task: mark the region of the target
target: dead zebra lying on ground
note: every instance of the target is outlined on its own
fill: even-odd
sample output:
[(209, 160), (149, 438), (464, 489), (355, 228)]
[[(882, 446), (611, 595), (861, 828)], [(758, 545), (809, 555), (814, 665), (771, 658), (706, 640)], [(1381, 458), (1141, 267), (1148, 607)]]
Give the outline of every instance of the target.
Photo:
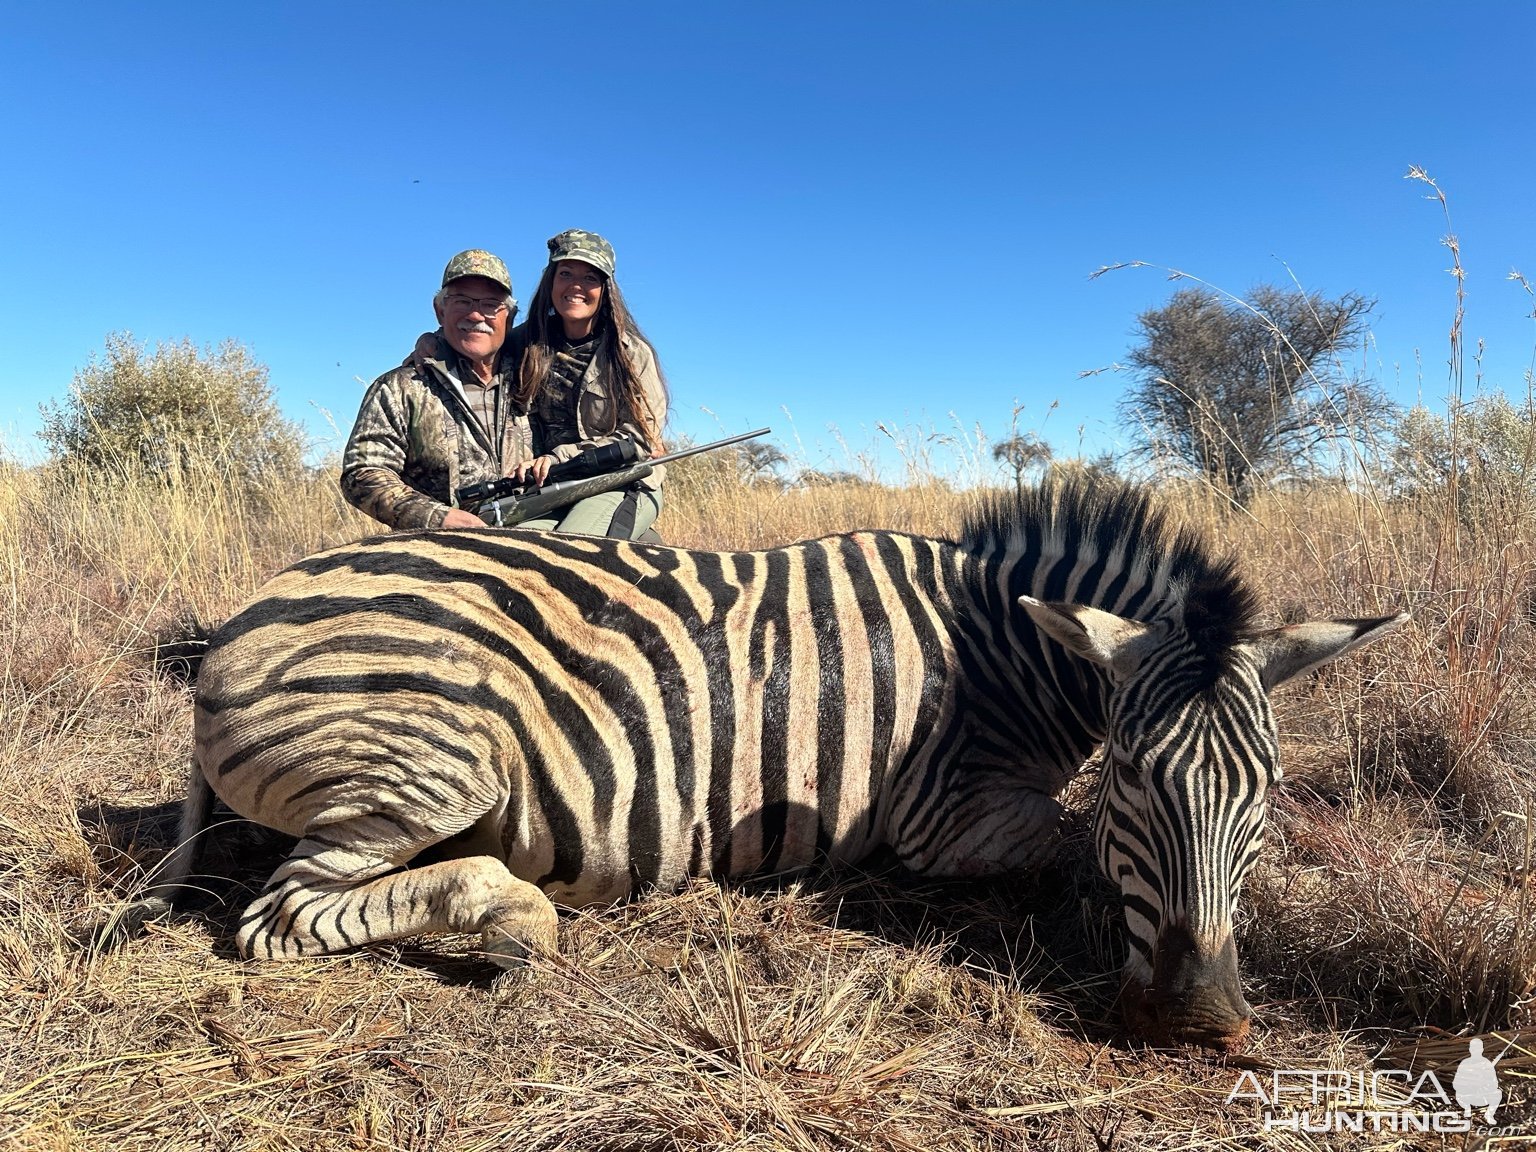
[[(190, 875), (215, 792), (237, 813), (300, 839), (238, 924), (237, 946), (244, 957), (303, 957), (426, 932), (481, 932), (487, 955), (504, 966), (556, 945), (556, 908), (614, 901), (641, 885), (673, 886), (689, 875), (733, 876), (862, 858), (885, 844), (915, 873), (936, 877), (993, 876), (1036, 866), (1050, 850), (1063, 787), (1096, 748), (1104, 749), (1093, 822), (1100, 865), (1122, 892), (1130, 945), (1124, 1002), (1133, 1028), (1151, 1037), (1236, 1047), (1249, 1028), (1232, 931), (1234, 901), (1261, 844), (1267, 790), (1280, 773), (1269, 689), (1384, 634), (1407, 617), (1317, 622), (1260, 632), (1251, 591), (1197, 536), (1174, 529), (1141, 489), (1060, 485), (998, 499), (968, 518), (957, 543), (892, 532), (856, 532), (761, 552), (713, 553), (513, 530), (441, 531), (385, 536), (320, 552), (279, 574), (213, 636), (198, 677), (194, 765), (181, 835), (158, 887), (102, 935), (109, 944), (164, 911)], [(458, 858), (400, 869), (453, 836)]]

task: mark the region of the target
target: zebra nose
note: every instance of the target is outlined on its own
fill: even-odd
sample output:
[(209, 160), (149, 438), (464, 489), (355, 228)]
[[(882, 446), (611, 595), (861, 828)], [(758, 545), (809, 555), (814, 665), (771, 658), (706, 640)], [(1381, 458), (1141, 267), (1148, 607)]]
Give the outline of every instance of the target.
[(1235, 942), (1229, 931), (1220, 947), (1202, 949), (1184, 924), (1166, 927), (1158, 942), (1151, 985), (1129, 999), (1125, 1005), (1133, 1029), (1155, 1043), (1191, 1044), (1233, 1052), (1241, 1047), (1249, 1033), (1252, 1011), (1241, 991)]

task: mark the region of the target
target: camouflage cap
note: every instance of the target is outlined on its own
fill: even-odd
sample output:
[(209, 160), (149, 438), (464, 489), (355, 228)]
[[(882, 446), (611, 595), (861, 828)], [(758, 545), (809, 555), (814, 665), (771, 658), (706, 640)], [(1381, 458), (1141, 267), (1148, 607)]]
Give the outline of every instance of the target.
[(593, 266), (612, 278), (615, 272), (615, 257), (614, 250), (610, 243), (598, 234), (578, 229), (569, 229), (551, 238), (547, 242), (550, 254), (549, 263), (553, 264), (563, 260), (580, 260)]
[(506, 266), (502, 260), (488, 251), (477, 249), (470, 249), (458, 253), (448, 262), (443, 274), (442, 285), (446, 287), (451, 281), (468, 276), (481, 276), (493, 281), (506, 289), (510, 295), (512, 291), (512, 282)]

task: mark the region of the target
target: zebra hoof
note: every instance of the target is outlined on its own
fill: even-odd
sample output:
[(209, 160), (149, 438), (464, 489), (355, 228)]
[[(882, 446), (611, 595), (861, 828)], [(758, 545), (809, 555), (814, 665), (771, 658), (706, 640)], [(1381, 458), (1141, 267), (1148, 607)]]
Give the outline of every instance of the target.
[(537, 969), (532, 965), (537, 951), (508, 938), (503, 948), (498, 950), (487, 949), (488, 957), (497, 968), (490, 984), (490, 994), (496, 1000), (505, 1004), (515, 1004), (530, 995), (537, 983), (536, 977)]
[(514, 937), (500, 934), (495, 940), (487, 939), (484, 948), (487, 958), (504, 972), (519, 972), (526, 968), (534, 953), (528, 945)]
[(552, 925), (548, 932), (529, 933), (526, 925), (517, 925), (521, 932), (506, 924), (493, 924), (482, 930), (484, 952), (490, 961), (505, 972), (523, 971), (537, 956), (553, 956), (557, 949), (556, 934)]

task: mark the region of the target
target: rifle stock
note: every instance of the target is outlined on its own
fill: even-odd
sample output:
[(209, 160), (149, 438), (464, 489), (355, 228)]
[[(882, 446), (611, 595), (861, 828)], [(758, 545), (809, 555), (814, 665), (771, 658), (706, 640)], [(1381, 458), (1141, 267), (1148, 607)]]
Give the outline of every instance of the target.
[(768, 434), (772, 430), (767, 427), (671, 453), (653, 460), (640, 460), (614, 470), (512, 491), (503, 491), (504, 481), (461, 491), (461, 499), (465, 492), (484, 491), (497, 493), (492, 498), (481, 503), (474, 510), (488, 525), (509, 527), (533, 520), (592, 496), (628, 486), (651, 475), (658, 466), (701, 453), (728, 446)]

